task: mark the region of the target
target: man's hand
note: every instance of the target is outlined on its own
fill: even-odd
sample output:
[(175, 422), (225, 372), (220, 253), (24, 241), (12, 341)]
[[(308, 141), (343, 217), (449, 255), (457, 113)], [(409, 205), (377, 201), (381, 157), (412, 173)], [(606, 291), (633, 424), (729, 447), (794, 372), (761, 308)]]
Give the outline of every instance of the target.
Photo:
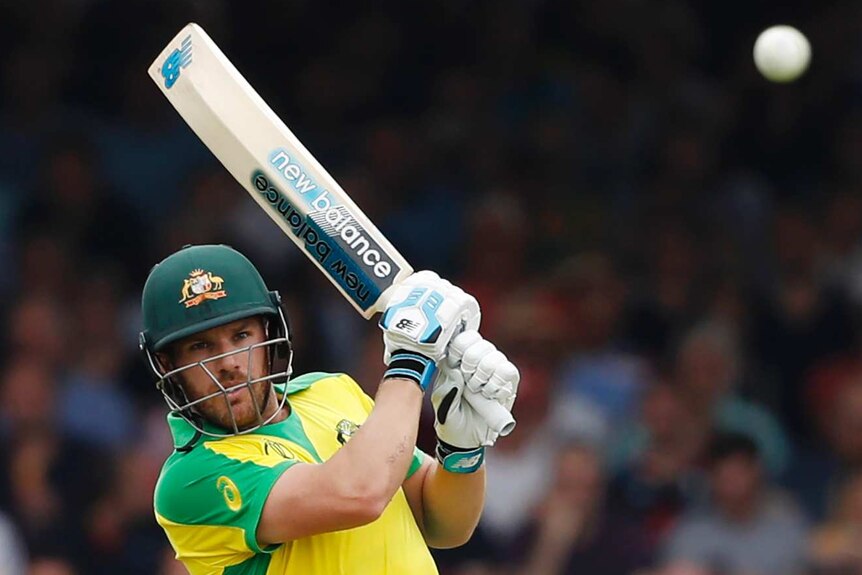
[(510, 411), (516, 396), (520, 375), (516, 367), (492, 344), (481, 337), (477, 331), (471, 330), (457, 335), (451, 342), (448, 355), (441, 368), (431, 398), (435, 413), (435, 428), (438, 439), (437, 457), (447, 470), (455, 472), (469, 472), (477, 470), (483, 459), (485, 446), (493, 446), (498, 436), (465, 399), (465, 395), (475, 394), (497, 401)]
[(384, 377), (405, 377), (415, 380), (425, 390), (436, 372), (437, 363), (445, 356), (447, 347), (453, 336), (465, 329), (477, 329), (481, 317), (478, 302), (472, 296), (430, 271), (422, 271), (412, 275), (396, 288), (379, 322), (384, 338), (384, 361), (389, 368)]

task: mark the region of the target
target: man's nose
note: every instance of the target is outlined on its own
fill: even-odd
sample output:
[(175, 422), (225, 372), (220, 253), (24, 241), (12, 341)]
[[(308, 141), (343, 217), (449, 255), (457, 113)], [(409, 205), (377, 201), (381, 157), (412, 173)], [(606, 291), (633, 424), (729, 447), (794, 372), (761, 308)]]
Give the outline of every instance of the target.
[(248, 356), (247, 352), (237, 351), (233, 345), (223, 345), (217, 351), (217, 356), (222, 356), (214, 359), (209, 362), (210, 369), (216, 374), (223, 375), (221, 374), (243, 373), (247, 366)]

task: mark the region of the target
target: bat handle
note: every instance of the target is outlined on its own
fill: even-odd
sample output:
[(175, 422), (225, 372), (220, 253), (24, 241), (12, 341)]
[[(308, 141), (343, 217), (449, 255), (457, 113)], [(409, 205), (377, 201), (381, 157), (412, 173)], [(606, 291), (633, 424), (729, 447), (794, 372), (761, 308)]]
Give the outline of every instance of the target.
[(488, 424), (490, 428), (501, 436), (506, 436), (510, 434), (515, 427), (516, 423), (511, 413), (497, 401), (483, 396), (479, 393), (472, 393), (465, 390), (463, 397), (467, 400), (470, 405), (484, 420)]

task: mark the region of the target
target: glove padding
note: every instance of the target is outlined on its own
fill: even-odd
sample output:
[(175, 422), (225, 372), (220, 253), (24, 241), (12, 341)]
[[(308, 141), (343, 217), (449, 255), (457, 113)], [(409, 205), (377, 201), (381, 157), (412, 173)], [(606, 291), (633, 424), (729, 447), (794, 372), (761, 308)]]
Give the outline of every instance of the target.
[(438, 439), (447, 450), (471, 450), (481, 447), (494, 445), (499, 434), (491, 428), (469, 403), (471, 396), (483, 400), (490, 399), (498, 402), (510, 411), (515, 401), (520, 375), (516, 367), (492, 344), (486, 340), (474, 329), (458, 334), (451, 342), (448, 355), (440, 367), (431, 397), (435, 415), (435, 429)]
[(481, 317), (478, 303), (475, 298), (431, 271), (421, 271), (411, 275), (395, 289), (379, 322), (382, 329), (385, 347), (384, 362), (389, 366), (394, 352), (400, 351), (417, 353), (437, 363), (443, 358), (450, 341), (455, 334), (467, 329), (478, 329)]

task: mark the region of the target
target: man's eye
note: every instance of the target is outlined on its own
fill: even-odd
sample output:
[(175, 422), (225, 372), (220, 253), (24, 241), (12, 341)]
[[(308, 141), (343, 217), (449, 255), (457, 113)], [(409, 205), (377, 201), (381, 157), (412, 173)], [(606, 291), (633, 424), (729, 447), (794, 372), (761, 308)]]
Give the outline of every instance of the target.
[(206, 342), (196, 342), (190, 345), (189, 349), (192, 351), (196, 351), (206, 349), (207, 345)]
[(247, 331), (244, 331), (237, 333), (236, 338), (239, 339), (245, 339), (249, 337), (250, 335), (251, 334)]

